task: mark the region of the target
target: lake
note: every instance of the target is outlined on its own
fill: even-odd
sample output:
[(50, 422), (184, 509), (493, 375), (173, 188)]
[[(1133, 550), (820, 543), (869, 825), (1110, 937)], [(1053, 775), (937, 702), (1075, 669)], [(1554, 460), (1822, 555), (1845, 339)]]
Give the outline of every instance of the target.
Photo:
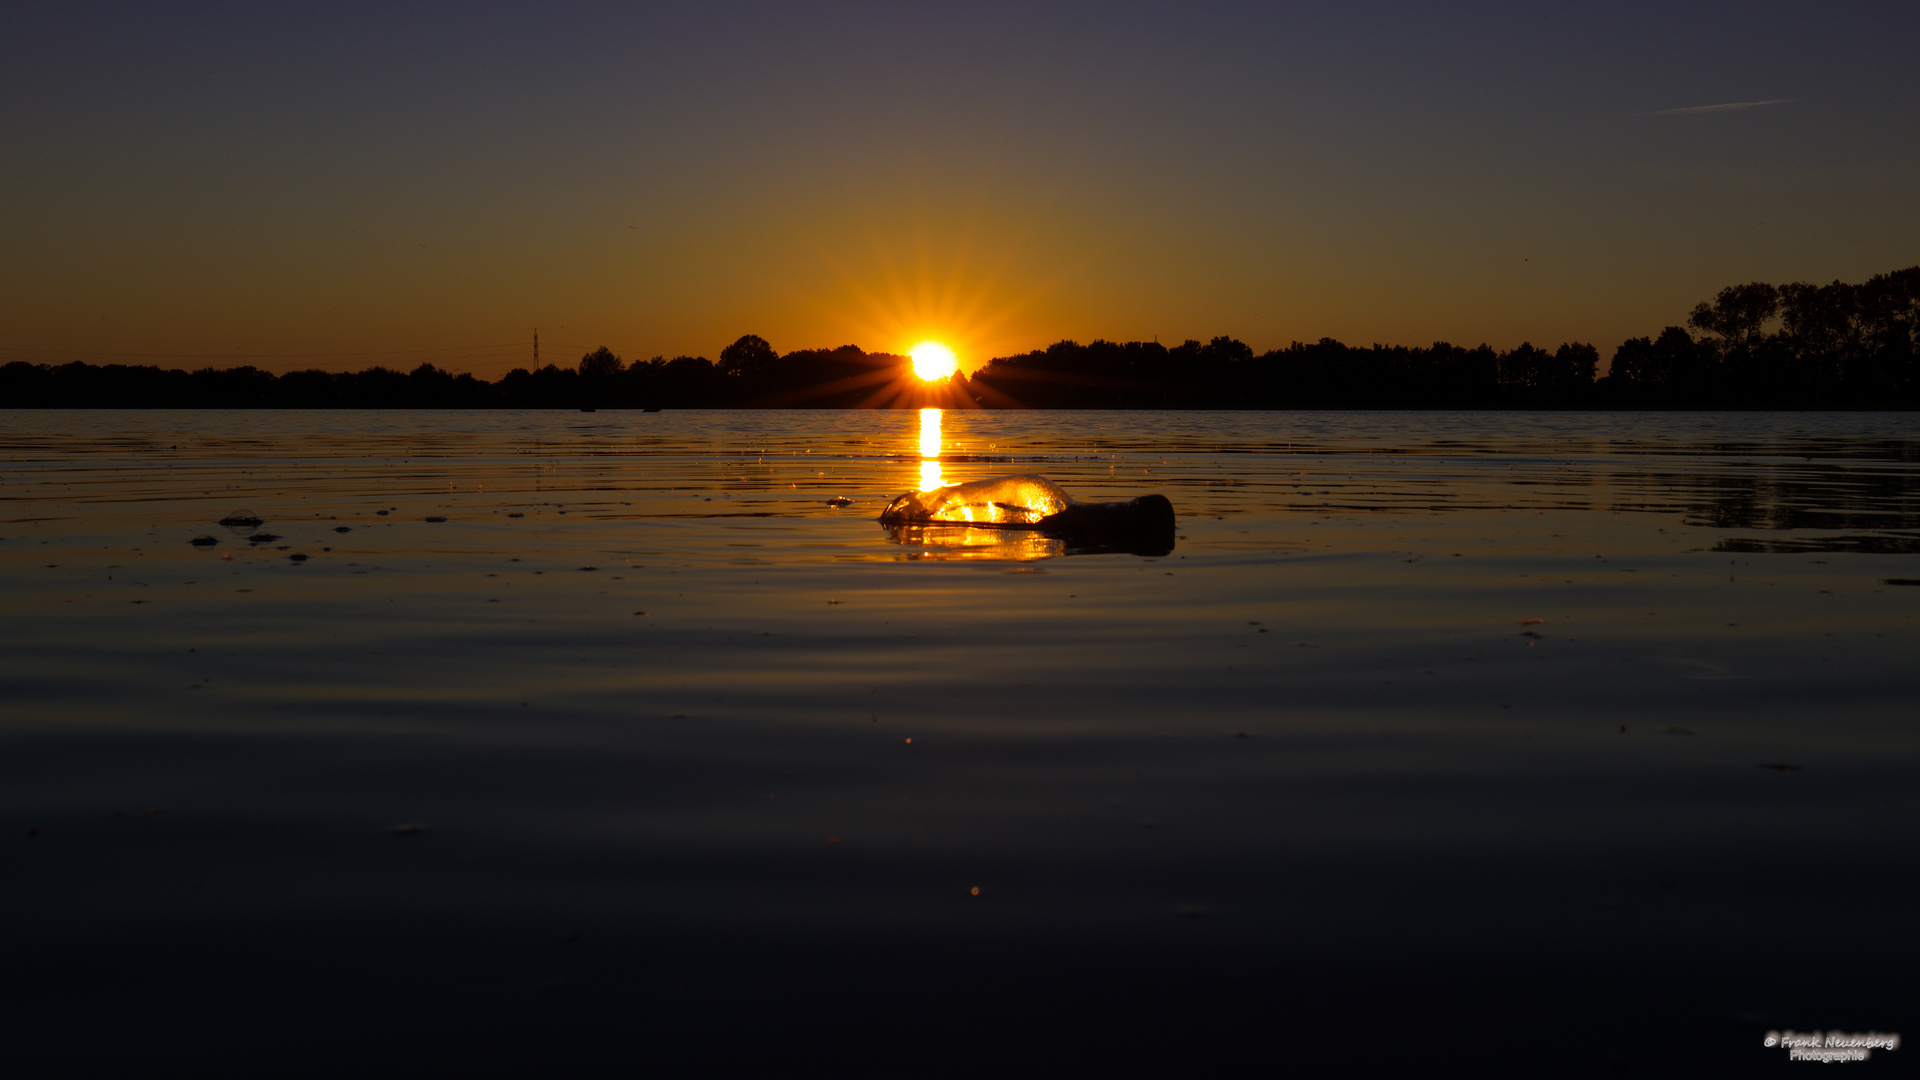
[[(333, 1075), (367, 1070), (437, 1075), (930, 1075), (1423, 1070), (1447, 1063), (1558, 1075), (1730, 1074), (1786, 1059), (1760, 1043), (1768, 1029), (1894, 1031), (1913, 1014), (1920, 862), (1920, 419), (1895, 413), (998, 412), (222, 412), (0, 411), (0, 763), (10, 1057), (39, 1074)], [(1037, 532), (882, 529), (876, 514), (904, 490), (1015, 473), (1041, 473), (1081, 501), (1166, 494), (1180, 517), (1169, 554), (1086, 553)]]

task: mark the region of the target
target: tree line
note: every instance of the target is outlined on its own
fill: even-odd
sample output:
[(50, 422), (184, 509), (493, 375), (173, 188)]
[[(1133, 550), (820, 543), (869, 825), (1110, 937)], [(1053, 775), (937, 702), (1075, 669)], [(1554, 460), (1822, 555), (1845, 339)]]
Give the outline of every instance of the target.
[(866, 352), (854, 346), (779, 354), (763, 339), (749, 334), (724, 350), (718, 363), (703, 357), (656, 358), (629, 363), (603, 346), (569, 367), (514, 368), (495, 382), (449, 372), (426, 362), (407, 372), (376, 366), (359, 372), (295, 371), (279, 375), (251, 366), (181, 370), (154, 366), (10, 363), (0, 368), (0, 407), (307, 408), (710, 408), (748, 406), (855, 407), (872, 395), (874, 385), (894, 382), (910, 362), (905, 356)]
[(1565, 343), (1550, 351), (1527, 343), (1505, 351), (1440, 342), (1428, 347), (1350, 346), (1328, 338), (1256, 354), (1243, 343), (1225, 336), (1168, 347), (1155, 342), (1064, 341), (1020, 356), (996, 358), (974, 373), (969, 389), (986, 404), (1003, 399), (1040, 407), (1311, 408), (1916, 408), (1920, 401), (1920, 269), (1914, 266), (1855, 284), (1738, 284), (1695, 306), (1684, 326), (1668, 326), (1656, 336), (1632, 338), (1616, 347), (1602, 376), (1599, 349), (1588, 343)]
[(377, 366), (360, 372), (298, 371), (277, 375), (252, 367), (184, 371), (150, 366), (10, 363), (0, 368), (0, 407), (347, 408), (586, 408), (879, 407), (936, 404), (1005, 408), (1920, 408), (1920, 265), (1851, 284), (1738, 284), (1695, 306), (1685, 323), (1615, 347), (1602, 376), (1600, 350), (1585, 342), (1497, 351), (1488, 346), (1349, 346), (1329, 338), (1264, 352), (1226, 336), (1169, 347), (1156, 342), (1064, 341), (1022, 355), (994, 358), (973, 374), (930, 388), (912, 378), (909, 358), (847, 346), (780, 353), (759, 336), (747, 335), (722, 350), (718, 362), (687, 356), (627, 362), (603, 346), (570, 367), (515, 368), (493, 382), (423, 364), (407, 373)]

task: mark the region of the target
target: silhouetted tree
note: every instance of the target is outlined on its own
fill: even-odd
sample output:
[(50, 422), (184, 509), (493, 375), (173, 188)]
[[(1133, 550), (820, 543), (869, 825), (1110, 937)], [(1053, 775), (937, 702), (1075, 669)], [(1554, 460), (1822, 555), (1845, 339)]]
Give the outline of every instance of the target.
[(603, 344), (594, 351), (584, 355), (577, 366), (581, 396), (579, 404), (581, 408), (594, 408), (618, 404), (617, 392), (620, 387), (620, 377), (625, 371), (626, 363)]
[(1883, 404), (1893, 400), (1913, 401), (1920, 392), (1920, 266), (1872, 277), (1857, 289), (1859, 317), (1866, 356), (1858, 367), (1858, 376), (1873, 387), (1869, 391)]
[(1598, 368), (1598, 350), (1594, 345), (1586, 343), (1564, 343), (1556, 350), (1552, 362), (1546, 368), (1546, 374), (1541, 388), (1550, 400), (1567, 401), (1583, 401), (1592, 389)]
[(659, 396), (648, 401), (651, 407), (698, 408), (712, 407), (722, 404), (725, 390), (725, 375), (710, 361), (703, 357), (678, 356), (664, 363), (658, 370), (657, 388)]
[(604, 345), (594, 351), (583, 356), (578, 365), (578, 373), (582, 378), (592, 380), (609, 380), (619, 375), (625, 368), (625, 362)]
[(1548, 376), (1547, 367), (1551, 359), (1550, 354), (1523, 341), (1520, 346), (1506, 353), (1501, 354), (1498, 362), (1499, 380), (1502, 386), (1523, 392), (1538, 388)]
[(749, 334), (743, 336), (721, 351), (719, 368), (730, 379), (751, 380), (769, 373), (779, 361), (779, 355), (766, 340), (756, 335)]
[(1618, 383), (1633, 403), (1697, 405), (1712, 388), (1715, 363), (1712, 348), (1701, 345), (1682, 327), (1668, 326), (1657, 339), (1641, 338), (1629, 339), (1618, 347), (1612, 359), (1609, 377)]
[(1704, 301), (1696, 305), (1688, 319), (1688, 325), (1719, 336), (1725, 344), (1723, 350), (1750, 351), (1766, 323), (1778, 314), (1781, 298), (1779, 289), (1770, 284), (1755, 282), (1724, 288), (1711, 303)]

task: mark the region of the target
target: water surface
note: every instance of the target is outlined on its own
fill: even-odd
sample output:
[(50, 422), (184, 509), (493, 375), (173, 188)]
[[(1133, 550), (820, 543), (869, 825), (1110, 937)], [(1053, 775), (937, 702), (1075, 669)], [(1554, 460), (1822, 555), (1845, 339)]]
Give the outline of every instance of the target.
[[(549, 412), (10, 412), (0, 413), (0, 699), (12, 1042), (31, 1058), (112, 1074), (182, 1054), (214, 1073), (344, 1069), (367, 1050), (428, 1073), (721, 1073), (824, 1061), (854, 1074), (1140, 1070), (1286, 1060), (1424, 1067), (1492, 1035), (1568, 1074), (1755, 1068), (1767, 1027), (1898, 1028), (1915, 1002), (1899, 973), (1914, 960), (1920, 543), (1920, 431), (1908, 414)], [(872, 519), (904, 489), (1036, 472), (1083, 500), (1165, 493), (1181, 515), (1170, 555), (1074, 554), (1038, 533), (889, 533)], [(260, 527), (214, 524), (244, 508)]]

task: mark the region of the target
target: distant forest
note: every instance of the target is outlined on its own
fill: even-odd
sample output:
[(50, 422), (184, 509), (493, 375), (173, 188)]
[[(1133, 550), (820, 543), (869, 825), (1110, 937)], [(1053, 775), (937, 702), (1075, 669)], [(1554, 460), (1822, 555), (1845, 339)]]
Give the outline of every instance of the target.
[(928, 386), (913, 376), (909, 358), (846, 346), (780, 354), (762, 338), (749, 334), (721, 351), (719, 362), (688, 356), (627, 362), (602, 346), (572, 367), (515, 368), (493, 383), (424, 364), (407, 373), (378, 366), (356, 373), (300, 371), (277, 375), (251, 367), (186, 371), (147, 366), (10, 363), (0, 368), (0, 407), (313, 408), (567, 408), (887, 407), (1284, 409), (1303, 408), (1806, 408), (1913, 409), (1920, 403), (1920, 265), (1852, 284), (1736, 284), (1696, 306), (1684, 325), (1620, 343), (1603, 378), (1595, 345), (1569, 342), (1550, 350), (1527, 344), (1505, 351), (1440, 342), (1428, 347), (1350, 346), (1325, 338), (1255, 355), (1248, 345), (1226, 336), (1169, 347), (1156, 342), (1064, 341), (1023, 355), (995, 358), (971, 375)]

